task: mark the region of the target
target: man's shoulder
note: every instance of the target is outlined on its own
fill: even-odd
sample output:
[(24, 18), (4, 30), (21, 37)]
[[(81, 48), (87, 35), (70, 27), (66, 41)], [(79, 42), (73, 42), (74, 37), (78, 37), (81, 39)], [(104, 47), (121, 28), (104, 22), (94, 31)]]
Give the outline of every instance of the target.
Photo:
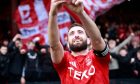
[(94, 50), (90, 50), (88, 53), (88, 55), (96, 56), (95, 55)]
[(71, 52), (69, 51), (64, 51), (64, 59), (68, 59), (72, 58)]
[(71, 55), (71, 52), (69, 51), (64, 51), (64, 56), (67, 55)]

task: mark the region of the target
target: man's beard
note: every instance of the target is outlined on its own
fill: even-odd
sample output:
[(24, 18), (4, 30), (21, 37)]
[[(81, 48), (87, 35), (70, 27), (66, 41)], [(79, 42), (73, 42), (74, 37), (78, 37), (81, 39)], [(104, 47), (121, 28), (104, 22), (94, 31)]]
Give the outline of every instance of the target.
[(70, 44), (69, 42), (69, 47), (71, 51), (78, 52), (82, 51), (83, 50), (87, 49), (87, 40), (84, 41), (79, 45)]

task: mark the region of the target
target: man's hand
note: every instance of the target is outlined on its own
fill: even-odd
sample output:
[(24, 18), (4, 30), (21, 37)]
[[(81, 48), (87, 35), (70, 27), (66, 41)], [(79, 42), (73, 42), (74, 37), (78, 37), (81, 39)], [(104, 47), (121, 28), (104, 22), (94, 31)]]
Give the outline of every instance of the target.
[(19, 38), (20, 40), (22, 38), (21, 34), (16, 34), (13, 39), (13, 43), (14, 42)]
[(83, 4), (83, 0), (71, 0), (71, 3), (66, 3), (66, 6), (72, 11), (78, 14), (82, 13), (84, 10)]
[(45, 48), (43, 48), (39, 51), (44, 54), (47, 53)]
[(20, 49), (20, 54), (25, 54), (26, 52), (26, 50), (24, 49)]
[(65, 0), (51, 0), (51, 1), (50, 14), (55, 15), (57, 14), (58, 10), (62, 5), (62, 4), (66, 2)]
[(21, 77), (20, 82), (20, 84), (26, 84), (26, 81), (24, 77)]

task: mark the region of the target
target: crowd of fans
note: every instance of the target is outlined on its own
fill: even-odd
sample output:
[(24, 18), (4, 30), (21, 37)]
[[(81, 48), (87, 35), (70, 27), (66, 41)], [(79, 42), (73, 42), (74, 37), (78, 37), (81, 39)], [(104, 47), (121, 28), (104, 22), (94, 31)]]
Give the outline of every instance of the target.
[(140, 78), (140, 25), (136, 23), (129, 24), (125, 24), (123, 23), (119, 24), (115, 22), (112, 22), (110, 25), (107, 21), (104, 25), (99, 26), (102, 33), (102, 35), (107, 42), (110, 48), (111, 57), (110, 66), (109, 64), (110, 72), (110, 78)]
[(18, 34), (11, 40), (13, 41), (8, 42), (8, 40), (4, 40), (0, 47), (0, 84), (6, 84), (8, 82), (21, 82), (21, 84), (25, 84), (26, 81), (32, 82), (33, 81), (59, 81), (59, 78), (55, 70), (51, 61), (49, 50), (49, 46), (46, 45), (42, 46), (37, 42), (33, 42), (33, 41), (28, 42), (28, 46), (25, 46), (22, 42), (20, 38), (22, 37), (20, 36), (22, 35)]
[[(0, 84), (4, 84), (8, 82), (21, 82), (21, 84), (23, 84), (27, 81), (59, 81), (59, 78), (53, 66), (50, 56), (50, 49), (48, 45), (44, 45), (44, 46), (41, 45), (37, 42), (32, 41), (28, 42), (28, 46), (24, 46), (24, 45), (21, 40), (21, 35), (17, 34), (11, 41), (5, 40), (4, 39), (0, 45)], [(110, 47), (111, 59), (109, 67), (110, 71), (110, 78), (140, 78), (140, 25), (135, 23), (127, 25), (125, 24), (118, 24), (114, 22), (110, 24), (107, 22), (103, 25), (99, 25), (102, 35), (109, 46)]]

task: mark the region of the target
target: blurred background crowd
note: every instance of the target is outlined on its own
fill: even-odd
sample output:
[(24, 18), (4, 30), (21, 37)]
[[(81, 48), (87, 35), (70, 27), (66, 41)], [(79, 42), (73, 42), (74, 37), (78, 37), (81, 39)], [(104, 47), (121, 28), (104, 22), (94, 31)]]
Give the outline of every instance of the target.
[[(111, 10), (104, 14), (99, 16), (96, 20), (96, 22), (99, 28), (104, 39), (108, 44), (110, 48), (111, 58), (111, 60), (109, 66), (110, 74), (109, 72), (110, 79), (123, 78), (134, 78), (139, 79), (140, 77), (140, 15), (139, 17), (140, 12), (138, 9), (138, 4), (137, 0), (133, 0), (131, 1), (127, 1), (118, 6), (113, 7)], [(10, 82), (21, 82), (21, 84), (23, 84), (27, 81), (48, 81), (46, 82), (53, 81), (59, 81), (59, 78), (53, 66), (50, 56), (50, 49), (49, 45), (40, 45), (37, 39), (36, 40), (32, 40), (28, 42), (28, 46), (24, 45), (24, 44), (21, 39), (22, 37), (20, 33), (17, 29), (13, 29), (15, 30), (8, 28), (12, 25), (9, 25), (9, 18), (3, 19), (3, 17), (1, 17), (6, 15), (0, 15), (0, 68), (0, 84), (4, 84)], [(64, 48), (67, 49), (67, 45), (64, 45)], [(2, 12), (2, 8), (0, 8), (1, 10)], [(4, 14), (8, 12), (8, 11), (4, 13)], [(2, 3), (6, 3), (6, 0), (5, 2)]]

